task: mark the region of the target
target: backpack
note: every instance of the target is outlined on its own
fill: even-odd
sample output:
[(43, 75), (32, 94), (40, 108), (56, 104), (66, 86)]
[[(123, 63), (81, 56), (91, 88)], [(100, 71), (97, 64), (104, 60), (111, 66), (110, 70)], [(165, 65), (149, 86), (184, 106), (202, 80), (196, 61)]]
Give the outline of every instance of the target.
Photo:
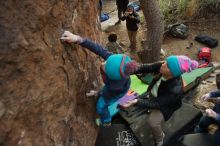
[(200, 48), (198, 51), (198, 59), (200, 63), (199, 66), (199, 68), (208, 67), (210, 65), (211, 59), (211, 49), (207, 47), (202, 47), (204, 48)]
[(166, 32), (168, 36), (171, 36), (175, 38), (179, 38), (183, 39), (187, 38), (189, 34), (188, 31), (188, 27), (185, 25), (181, 23), (182, 24), (176, 24), (168, 25), (168, 28), (167, 32)]
[(102, 22), (103, 22), (109, 19), (109, 15), (106, 13), (101, 13), (100, 20)]
[(207, 36), (203, 34), (199, 34), (201, 35), (197, 35), (195, 38), (195, 40), (206, 45), (211, 48), (213, 48), (217, 46), (218, 44), (218, 40), (214, 38)]

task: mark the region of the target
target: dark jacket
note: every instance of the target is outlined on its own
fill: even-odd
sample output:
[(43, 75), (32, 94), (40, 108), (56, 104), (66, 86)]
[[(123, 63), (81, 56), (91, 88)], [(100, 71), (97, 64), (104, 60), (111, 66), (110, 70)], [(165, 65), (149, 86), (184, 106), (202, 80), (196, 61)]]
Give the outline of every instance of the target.
[[(100, 96), (107, 98), (118, 98), (119, 96), (120, 95), (127, 92), (130, 86), (131, 81), (130, 78), (122, 78), (121, 80), (117, 80), (119, 81), (109, 79), (105, 72), (101, 71), (102, 78), (105, 85), (101, 91), (100, 94)], [(113, 55), (113, 53), (108, 51), (106, 48), (104, 48), (100, 45), (93, 42), (88, 39), (84, 39), (82, 43), (80, 45), (88, 49), (94, 53), (100, 56), (105, 60), (107, 60), (109, 56)]]
[(129, 2), (129, 0), (116, 0), (116, 4), (119, 10), (120, 9), (125, 11), (127, 8), (127, 6)]
[(158, 63), (149, 64), (145, 64), (139, 67), (135, 74), (148, 73), (153, 73), (158, 75), (153, 79), (153, 80), (149, 86), (147, 92), (148, 90), (148, 94), (143, 95), (145, 96), (148, 95), (150, 97), (146, 98), (146, 97), (143, 99), (142, 97), (140, 98), (139, 99), (137, 103), (138, 106), (143, 106), (150, 109), (159, 109), (162, 113), (164, 117), (165, 121), (167, 121), (172, 115), (174, 111), (181, 107), (182, 103), (181, 98), (182, 100), (183, 92), (183, 85), (181, 77), (179, 77), (171, 79), (164, 81), (162, 80), (159, 86), (158, 90), (157, 97), (153, 97), (153, 95), (149, 92), (153, 87), (155, 83), (159, 80), (161, 76), (160, 72), (160, 68), (162, 64), (162, 62), (156, 62)]
[[(122, 21), (126, 20), (126, 26), (129, 31), (137, 31), (138, 29), (138, 24), (140, 23), (140, 19), (138, 14), (135, 12), (134, 11), (131, 15), (127, 16), (123, 16), (121, 19)], [(131, 17), (132, 15), (133, 17), (134, 18)]]

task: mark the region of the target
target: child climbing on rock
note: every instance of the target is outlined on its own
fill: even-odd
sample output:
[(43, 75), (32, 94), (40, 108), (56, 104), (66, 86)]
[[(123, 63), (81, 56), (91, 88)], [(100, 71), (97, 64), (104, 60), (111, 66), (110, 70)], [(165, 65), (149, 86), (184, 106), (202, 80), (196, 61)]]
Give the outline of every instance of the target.
[(106, 45), (106, 49), (107, 47), (108, 51), (115, 53), (120, 53), (118, 54), (123, 53), (123, 49), (122, 48), (117, 41), (117, 37), (116, 33), (110, 33), (108, 37), (108, 41), (109, 41)]
[(66, 31), (62, 34), (61, 40), (68, 43), (74, 43), (78, 44), (83, 47), (102, 57), (105, 61), (105, 62), (101, 64), (100, 70), (104, 84), (104, 86), (98, 94), (99, 97), (97, 102), (96, 109), (97, 113), (100, 115), (101, 123), (101, 124), (106, 125), (104, 124), (109, 125), (110, 122), (111, 124), (112, 116), (114, 116), (111, 112), (108, 107), (109, 105), (113, 103), (119, 99), (129, 91), (131, 81), (129, 75), (129, 74), (134, 71), (136, 66), (134, 61), (132, 61), (130, 57), (124, 54), (114, 54), (101, 46), (101, 45), (95, 43), (90, 40), (71, 33), (72, 32)]

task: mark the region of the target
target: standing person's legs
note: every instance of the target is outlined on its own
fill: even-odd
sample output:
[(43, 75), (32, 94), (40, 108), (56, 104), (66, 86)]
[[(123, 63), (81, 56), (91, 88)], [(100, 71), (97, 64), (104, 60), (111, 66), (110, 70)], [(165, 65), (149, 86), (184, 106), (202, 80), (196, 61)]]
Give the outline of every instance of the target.
[(133, 48), (130, 49), (136, 50), (136, 41), (137, 31), (132, 31), (132, 44)]
[(216, 122), (213, 118), (205, 116), (204, 116), (200, 119), (199, 123), (194, 130), (194, 132), (199, 133), (204, 133), (208, 132), (208, 126), (211, 124), (216, 123)]
[(121, 9), (123, 16), (125, 12), (126, 12), (127, 8), (127, 7)]
[(101, 16), (103, 4), (103, 1), (101, 0), (99, 0), (99, 7), (98, 5), (99, 12), (99, 16)]
[(133, 48), (132, 39), (132, 31), (127, 30), (130, 43), (130, 44), (129, 48)]
[(123, 10), (121, 8), (117, 7), (118, 11), (118, 22), (116, 23), (120, 23), (121, 22), (122, 14)]
[(162, 121), (164, 121), (164, 119), (163, 115), (160, 110), (152, 110), (149, 116), (148, 121), (150, 127), (152, 131), (152, 133), (157, 144), (161, 143), (160, 144), (162, 145), (163, 143), (163, 139), (165, 135), (164, 135), (161, 125)]

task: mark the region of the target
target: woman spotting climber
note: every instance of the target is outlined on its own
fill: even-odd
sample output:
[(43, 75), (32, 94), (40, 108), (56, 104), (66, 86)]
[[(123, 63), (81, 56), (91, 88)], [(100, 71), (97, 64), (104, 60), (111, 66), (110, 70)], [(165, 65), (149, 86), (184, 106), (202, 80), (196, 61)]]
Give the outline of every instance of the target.
[(131, 74), (139, 74), (154, 73), (155, 75), (154, 79), (151, 82), (148, 87), (147, 92), (139, 96), (135, 99), (130, 101), (124, 105), (123, 104), (124, 108), (130, 107), (131, 105), (142, 108), (146, 108), (150, 111), (146, 120), (149, 125), (155, 140), (157, 146), (162, 146), (165, 135), (162, 128), (162, 123), (170, 119), (174, 112), (181, 107), (182, 103), (181, 98), (182, 100), (183, 94), (183, 83), (181, 75), (186, 72), (190, 72), (194, 69), (198, 67), (198, 61), (192, 60), (186, 56), (179, 56), (173, 55), (166, 58), (166, 61), (162, 62), (158, 62), (150, 64), (143, 64), (136, 68), (136, 70)]

